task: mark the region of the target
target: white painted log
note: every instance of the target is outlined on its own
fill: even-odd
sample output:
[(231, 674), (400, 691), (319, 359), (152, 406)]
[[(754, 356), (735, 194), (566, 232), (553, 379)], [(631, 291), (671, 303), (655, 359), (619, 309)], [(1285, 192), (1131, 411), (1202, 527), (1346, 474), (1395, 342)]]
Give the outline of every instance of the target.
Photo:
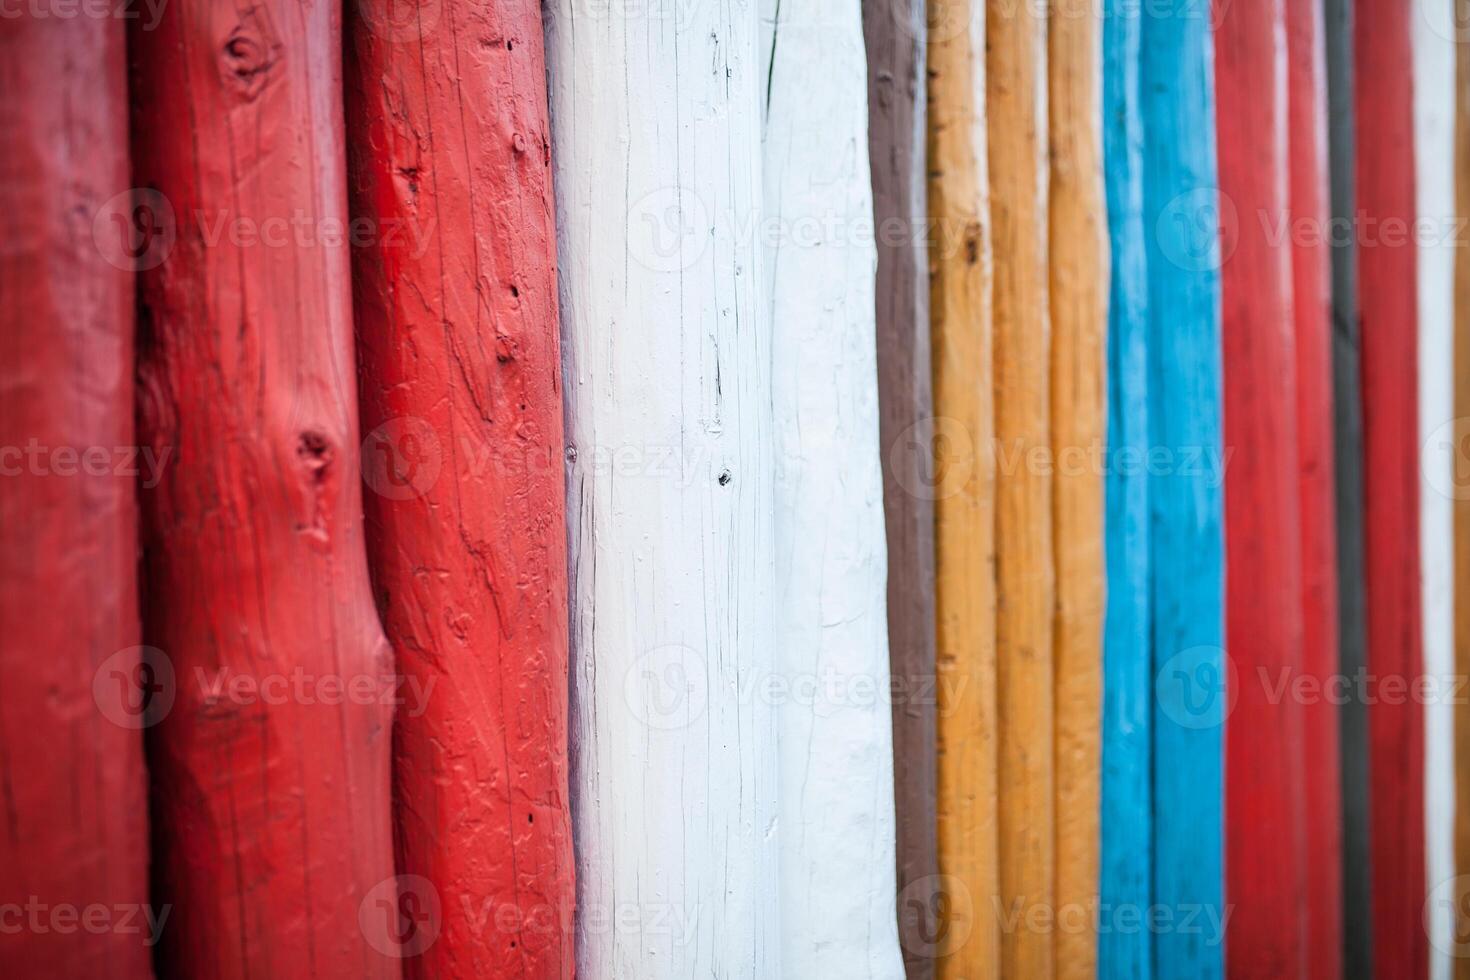
[(757, 240), (750, 225), (761, 200), (757, 11), (751, 2), (690, 3), (661, 0), (630, 4), (551, 0), (547, 33), (567, 414), (571, 582), (573, 806), (578, 878), (577, 959), (579, 976), (593, 980), (761, 979), (779, 977), (774, 710), (754, 686), (774, 668), (770, 321), (763, 301)]
[(879, 442), (874, 288), (877, 261), (867, 139), (866, 65), (860, 7), (849, 0), (762, 0), (762, 49), (765, 92), (763, 247), (773, 339), (777, 636), (780, 751), (780, 895), (782, 976), (794, 978), (902, 978), (895, 913), (895, 828), (886, 605), (886, 552)]
[[(1455, 202), (1453, 148), (1456, 67), (1452, 35), (1454, 0), (1414, 0), (1413, 32), (1414, 110), (1417, 211), (1421, 222), (1413, 237), (1418, 243), (1418, 317), (1419, 413), (1421, 440), (1420, 520), (1425, 671), (1445, 693), (1454, 670), (1453, 497), (1451, 421), (1454, 417), (1453, 372)], [(1454, 822), (1453, 705), (1447, 697), (1430, 697), (1424, 707), (1426, 734), (1425, 768), (1427, 888), (1454, 877)], [(1448, 903), (1436, 903), (1430, 929), (1431, 980), (1448, 980), (1452, 966), (1454, 911)]]

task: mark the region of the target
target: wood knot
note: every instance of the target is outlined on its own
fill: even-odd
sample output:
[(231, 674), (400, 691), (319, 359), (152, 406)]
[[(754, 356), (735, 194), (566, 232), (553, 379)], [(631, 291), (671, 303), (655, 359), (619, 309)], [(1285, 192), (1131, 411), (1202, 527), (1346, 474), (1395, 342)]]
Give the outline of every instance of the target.
[(222, 47), (220, 55), (221, 74), (224, 82), (246, 101), (252, 101), (260, 94), (277, 59), (276, 44), (258, 22), (256, 12), (252, 11), (231, 33)]

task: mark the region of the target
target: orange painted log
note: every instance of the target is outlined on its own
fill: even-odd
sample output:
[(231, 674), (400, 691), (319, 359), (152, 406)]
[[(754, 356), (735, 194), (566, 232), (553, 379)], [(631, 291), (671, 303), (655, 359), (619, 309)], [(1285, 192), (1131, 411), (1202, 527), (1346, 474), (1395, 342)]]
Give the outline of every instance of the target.
[(1058, 977), (1085, 980), (1097, 974), (1097, 934), (1089, 917), (1098, 900), (1100, 873), (1102, 653), (1104, 585), (1102, 449), (1106, 434), (1106, 338), (1108, 317), (1109, 243), (1102, 169), (1101, 104), (1101, 19), (1093, 15), (1094, 0), (1055, 0), (1048, 22), (1048, 90), (1050, 157), (1049, 242), (1049, 298), (1052, 333), (1051, 372), (1052, 461), (1055, 469), (1053, 542), (1056, 568), (1055, 661), (1056, 898), (1058, 917), (1055, 946)]
[(980, 0), (936, 0), (929, 13), (928, 98), (929, 207), (935, 238), (929, 255), (936, 454), (934, 465), (938, 698), (938, 813), (939, 867), (945, 883), (945, 925), (938, 935), (936, 973), (942, 978), (998, 976), (1001, 933), (993, 905), (999, 894), (994, 544), (995, 484), (991, 300), (992, 278), (985, 120), (984, 6)]
[(993, 0), (987, 5), (987, 71), (988, 143), (995, 265), (994, 314), (995, 434), (998, 457), (996, 488), (997, 667), (1000, 907), (978, 913), (1004, 915), (1016, 924), (1002, 931), (1001, 975), (1042, 979), (1054, 975), (1055, 955), (1051, 930), (1035, 927), (1033, 909), (1054, 910), (1056, 897), (1054, 669), (1055, 554), (1053, 544), (1053, 483), (1050, 468), (1032, 462), (1052, 449), (1050, 378), (1052, 354), (1048, 305), (1048, 253), (1047, 50), (1045, 14), (1034, 6)]
[(567, 765), (567, 612), (560, 367), (545, 70), (539, 5), (529, 0), (432, 4), (434, 20), (396, 21), (394, 3), (353, 4), (348, 24), (347, 100), (353, 215), (367, 234), (354, 251), (354, 298), (360, 359), (368, 545), (376, 593), (407, 689), (432, 692), (423, 702), (400, 711), (395, 724), (394, 778), (399, 870), (432, 891), (443, 916), (439, 938), (405, 963), (405, 974), (420, 977), (571, 977), (574, 896)]
[(125, 28), (117, 20), (22, 16), (0, 18), (0, 127), (6, 143), (0, 170), (0, 490), (0, 665), (6, 684), (0, 711), (0, 793), (6, 817), (0, 844), (0, 961), (8, 977), (150, 978), (150, 942), (177, 924), (147, 904), (148, 824), (143, 746), (146, 670), (140, 665), (136, 548), (136, 484), (154, 479), (167, 460), (139, 457), (134, 438), (132, 357), (134, 339), (132, 201), (128, 188)]
[(160, 952), (169, 975), (223, 978), (398, 977), (400, 957), (431, 930), (433, 916), (411, 892), (398, 900), (390, 839), (389, 752), (395, 685), (392, 656), (374, 613), (362, 540), (358, 423), (351, 319), (338, 8), (276, 0), (243, 7), (204, 0), (173, 0), (155, 30), (134, 30), (132, 44), (135, 178), (154, 192), (153, 230), (174, 245), (160, 265), (142, 274), (138, 418), (147, 446), (171, 456), (161, 484), (144, 493), (146, 578), (145, 637), (172, 665), (171, 708), (149, 732), (156, 834), (155, 897), (175, 910)]

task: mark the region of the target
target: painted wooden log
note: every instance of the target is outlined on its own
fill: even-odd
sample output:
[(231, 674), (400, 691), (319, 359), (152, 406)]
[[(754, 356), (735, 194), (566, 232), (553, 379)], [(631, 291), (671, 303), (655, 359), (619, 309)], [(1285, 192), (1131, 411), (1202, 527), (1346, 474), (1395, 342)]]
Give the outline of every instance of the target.
[(868, 66), (869, 148), (878, 257), (876, 287), (880, 430), (884, 472), (883, 492), (888, 559), (888, 630), (892, 676), (899, 935), (909, 980), (923, 980), (933, 975), (933, 954), (943, 940), (943, 911), (964, 897), (950, 893), (937, 873), (936, 763), (936, 645), (934, 539), (934, 446), (926, 235), (925, 0), (863, 0), (863, 27)]
[[(1453, 271), (1453, 355), (1454, 359), (1453, 422), (1451, 427), (1454, 555), (1453, 561), (1455, 646), (1453, 667), (1456, 678), (1470, 677), (1470, 250), (1457, 238)], [(1465, 875), (1470, 873), (1470, 706), (1462, 701), (1455, 705), (1453, 725), (1455, 779), (1454, 858), (1458, 893), (1447, 896), (1453, 909), (1455, 953), (1470, 952), (1470, 903), (1465, 902)], [(1455, 217), (1458, 222), (1470, 217), (1470, 20), (1455, 23), (1455, 62), (1453, 151)], [(1470, 980), (1470, 956), (1457, 955), (1453, 967), (1454, 980)], [(1435, 881), (1434, 889), (1444, 887)]]
[(398, 23), (387, 0), (351, 6), (347, 74), (353, 212), (367, 234), (355, 243), (354, 296), (360, 361), (369, 555), (384, 622), (407, 686), (433, 695), (399, 713), (395, 722), (394, 781), (399, 870), (433, 891), (442, 915), (438, 939), (404, 963), (407, 975), (427, 977), (572, 976), (573, 883), (567, 757), (567, 623), (560, 366), (555, 271), (556, 254), (540, 7), (531, 2), (433, 4), (433, 19)]
[[(1338, 673), (1338, 628), (1331, 360), (1331, 273), (1326, 231), (1330, 217), (1327, 153), (1325, 51), (1320, 0), (1286, 0), (1289, 171), (1288, 210), (1280, 217), (1290, 221), (1298, 456), (1297, 470), (1302, 568), (1302, 675), (1327, 686)], [(1337, 705), (1320, 686), (1315, 700), (1302, 704), (1304, 842), (1307, 975), (1315, 980), (1339, 980), (1342, 974), (1341, 768)]]
[[(859, 8), (836, 0), (764, 1), (762, 15), (766, 115), (763, 140), (764, 224), (776, 233), (764, 242), (772, 338), (772, 408), (775, 418), (776, 643), (789, 696), (779, 703), (781, 976), (902, 978), (903, 970), (895, 917), (893, 757), (889, 704), (876, 693), (887, 688), (886, 556), (879, 443), (874, 287), (876, 262), (867, 140), (866, 64)], [(818, 239), (803, 229), (824, 228)]]
[(1221, 277), (1225, 444), (1231, 451), (1225, 494), (1228, 653), (1236, 686), (1226, 730), (1226, 897), (1232, 909), (1227, 962), (1231, 977), (1303, 977), (1306, 970), (1305, 766), (1301, 704), (1296, 696), (1275, 694), (1280, 683), (1295, 684), (1302, 671), (1302, 581), (1291, 241), (1275, 237), (1289, 219), (1288, 100), (1283, 0), (1222, 7), (1215, 34), (1220, 195), (1222, 206), (1248, 219), (1223, 226)]
[(1049, 453), (1052, 447), (1050, 380), (1052, 346), (1048, 302), (1048, 254), (1047, 39), (1045, 13), (1037, 8), (994, 0), (987, 7), (986, 101), (995, 265), (993, 311), (995, 428), (998, 459), (995, 496), (996, 540), (998, 759), (999, 806), (997, 827), (1000, 903), (994, 914), (1021, 914), (1020, 924), (1001, 933), (1001, 976), (1054, 976), (1055, 952), (1050, 931), (1029, 927), (1028, 906), (1054, 909), (1056, 892), (1054, 673), (1054, 609), (1056, 594), (1053, 540), (1053, 481), (1050, 467), (1034, 465), (1035, 452)]
[[(1362, 418), (1358, 284), (1358, 253), (1355, 233), (1356, 191), (1355, 156), (1357, 143), (1354, 86), (1353, 5), (1351, 0), (1324, 0), (1324, 30), (1328, 83), (1329, 169), (1333, 228), (1348, 230), (1331, 236), (1333, 339), (1334, 466), (1338, 562), (1338, 672), (1343, 678), (1356, 678), (1366, 671), (1366, 623)], [(1349, 980), (1372, 977), (1372, 909), (1367, 707), (1354, 684), (1350, 684), (1339, 708), (1342, 770), (1343, 968)]]
[(1150, 448), (1157, 461), (1140, 464), (1149, 474), (1150, 556), (1153, 583), (1154, 781), (1154, 903), (1177, 915), (1194, 908), (1206, 923), (1197, 931), (1161, 930), (1153, 937), (1156, 976), (1214, 978), (1223, 975), (1223, 945), (1219, 927), (1226, 916), (1222, 883), (1223, 836), (1223, 731), (1229, 686), (1223, 647), (1222, 487), (1225, 465), (1221, 428), (1220, 203), (1216, 186), (1213, 63), (1208, 10), (1188, 0), (1153, 6), (1141, 25), (1140, 92), (1145, 135), (1143, 228), (1147, 237)]
[[(1373, 0), (1358, 4), (1354, 35), (1358, 142), (1356, 152), (1363, 421), (1368, 675), (1376, 685), (1415, 685), (1423, 667), (1419, 494), (1420, 482), (1417, 386), (1417, 250), (1411, 233), (1416, 215), (1411, 10), (1403, 3)], [(1374, 697), (1368, 712), (1371, 797), (1374, 964), (1379, 975), (1422, 977), (1427, 972), (1427, 939), (1421, 918), (1425, 899), (1424, 724), (1420, 697)]]
[(578, 877), (577, 960), (581, 977), (766, 977), (778, 974), (776, 714), (765, 691), (774, 666), (770, 319), (763, 297), (757, 236), (749, 232), (761, 198), (757, 8), (697, 4), (675, 19), (624, 16), (562, 0), (547, 8), (569, 460), (567, 512), (571, 555), (573, 812)]
[[(1100, 908), (1149, 908), (1152, 904), (1153, 830), (1152, 744), (1154, 688), (1153, 684), (1149, 482), (1146, 470), (1130, 461), (1145, 459), (1149, 447), (1147, 230), (1144, 224), (1144, 136), (1140, 97), (1140, 18), (1129, 0), (1108, 0), (1102, 27), (1102, 109), (1107, 213), (1111, 257), (1107, 351), (1108, 367), (1105, 511), (1106, 598), (1102, 730)], [(1146, 930), (1108, 928), (1098, 935), (1098, 976), (1149, 980), (1153, 975), (1151, 934)]]
[[(1453, 829), (1454, 819), (1453, 705), (1450, 686), (1454, 668), (1453, 363), (1455, 227), (1453, 122), (1455, 92), (1454, 81), (1453, 4), (1447, 0), (1414, 0), (1411, 27), (1413, 70), (1413, 142), (1417, 223), (1412, 234), (1418, 250), (1418, 383), (1417, 404), (1423, 651), (1422, 671), (1429, 682), (1423, 698), (1426, 885), (1431, 891), (1455, 877)], [(1430, 980), (1450, 980), (1454, 942), (1455, 902), (1435, 899), (1424, 904), (1423, 927), (1427, 931)]]
[[(115, 20), (19, 16), (0, 22), (0, 120), (8, 145), (0, 166), (0, 295), (0, 528), (0, 630), (6, 638), (0, 654), (6, 685), (0, 716), (0, 769), (8, 817), (0, 852), (1, 960), (10, 976), (151, 978), (149, 944), (172, 923), (144, 907), (148, 901), (148, 824), (142, 732), (147, 692), (139, 642), (135, 485), (155, 480), (170, 460), (138, 456), (133, 419), (133, 272), (145, 241), (132, 235), (133, 203), (128, 187), (125, 27)], [(106, 928), (98, 930), (95, 908), (106, 908)]]
[(1105, 432), (1108, 235), (1101, 167), (1101, 18), (1094, 15), (1094, 0), (1057, 0), (1048, 17), (1048, 90), (1050, 157), (1049, 233), (1049, 298), (1053, 346), (1051, 364), (1052, 457), (1055, 470), (1053, 539), (1056, 581), (1055, 648), (1056, 905), (1061, 918), (1055, 934), (1057, 977), (1087, 980), (1095, 976), (1097, 934), (1085, 917), (1098, 902), (1102, 680), (1102, 624), (1104, 607), (1103, 484), (1098, 465)]
[(175, 680), (172, 710), (150, 731), (156, 832), (155, 897), (174, 909), (160, 961), (171, 975), (398, 977), (400, 956), (433, 926), (411, 896), (398, 903), (390, 836), (389, 752), (394, 684), (392, 655), (374, 612), (362, 539), (343, 144), (339, 14), (329, 6), (270, 2), (246, 8), (185, 0), (167, 5), (156, 28), (133, 35), (133, 143), (136, 178), (170, 204), (177, 221), (176, 244), (164, 264), (143, 274), (138, 417), (144, 442), (172, 459), (156, 489), (145, 491), (146, 639), (169, 659)]
[(939, 702), (938, 722), (938, 816), (939, 868), (961, 900), (948, 902), (935, 973), (944, 979), (999, 975), (1000, 931), (994, 904), (999, 892), (994, 542), (994, 422), (991, 299), (993, 269), (990, 236), (987, 144), (985, 128), (985, 11), (983, 2), (940, 0), (930, 6), (927, 69), (929, 207), (932, 226), (930, 270), (936, 466), (934, 485)]

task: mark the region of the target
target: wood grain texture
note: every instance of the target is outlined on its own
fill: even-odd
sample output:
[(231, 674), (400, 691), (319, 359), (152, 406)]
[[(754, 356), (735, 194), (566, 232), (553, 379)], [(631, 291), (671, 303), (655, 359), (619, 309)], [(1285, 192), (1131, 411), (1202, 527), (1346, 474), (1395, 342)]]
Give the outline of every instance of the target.
[[(1453, 507), (1454, 563), (1454, 672), (1458, 678), (1470, 676), (1470, 470), (1466, 470), (1470, 460), (1470, 248), (1456, 248), (1453, 271), (1453, 401), (1454, 421), (1451, 428), (1454, 500)], [(1470, 216), (1470, 21), (1456, 24), (1453, 140), (1455, 214), (1458, 221)], [(1453, 722), (1453, 755), (1455, 766), (1454, 858), (1457, 875), (1470, 874), (1470, 704), (1456, 704)], [(1461, 943), (1470, 938), (1470, 904), (1454, 902), (1454, 937)], [(1454, 980), (1470, 980), (1470, 957), (1457, 956), (1453, 968)]]
[[(1330, 210), (1327, 157), (1326, 74), (1322, 8), (1318, 0), (1287, 0), (1285, 7), (1287, 53), (1289, 176), (1287, 217), (1303, 234), (1292, 234), (1291, 245), (1302, 587), (1302, 674), (1327, 685), (1338, 671), (1338, 628), (1331, 352), (1332, 303), (1329, 240), (1317, 230), (1329, 228)], [(1322, 697), (1302, 706), (1306, 889), (1305, 899), (1307, 975), (1315, 980), (1337, 980), (1342, 976), (1343, 904), (1341, 852), (1341, 767), (1337, 704)]]
[(1154, 849), (1153, 902), (1174, 912), (1194, 907), (1211, 925), (1192, 932), (1169, 930), (1154, 935), (1154, 969), (1157, 977), (1222, 977), (1223, 947), (1216, 924), (1223, 921), (1223, 731), (1228, 681), (1223, 650), (1222, 484), (1225, 469), (1221, 426), (1220, 215), (1216, 172), (1213, 51), (1207, 10), (1188, 0), (1155, 5), (1142, 22), (1140, 88), (1145, 133), (1143, 227), (1147, 238), (1149, 443), (1169, 464), (1148, 468), (1153, 599)]
[[(781, 976), (902, 978), (903, 970), (894, 911), (895, 881), (892, 720), (886, 698), (868, 696), (887, 687), (886, 555), (879, 442), (874, 287), (877, 251), (872, 236), (872, 193), (867, 142), (866, 64), (859, 7), (836, 0), (764, 0), (761, 43), (766, 113), (763, 138), (764, 220), (780, 232), (765, 248), (773, 369), (771, 407), (775, 418), (776, 641), (789, 691), (818, 691), (817, 698), (790, 697), (779, 704)], [(800, 232), (814, 225), (831, 229), (816, 240)]]
[(939, 0), (930, 6), (928, 58), (928, 185), (933, 244), (929, 255), (936, 429), (934, 488), (939, 695), (938, 835), (940, 872), (962, 884), (967, 901), (951, 903), (935, 973), (944, 978), (999, 976), (1001, 935), (993, 904), (999, 897), (996, 668), (995, 521), (995, 477), (991, 291), (993, 282), (985, 102), (985, 7), (979, 0)]
[[(7, 138), (0, 171), (0, 386), (0, 628), (5, 638), (0, 657), (6, 687), (0, 710), (0, 778), (7, 817), (0, 853), (5, 924), (0, 930), (0, 961), (11, 976), (151, 978), (150, 923), (135, 907), (148, 902), (148, 822), (142, 733), (147, 679), (139, 656), (136, 483), (157, 478), (157, 467), (137, 455), (133, 416), (134, 337), (132, 204), (128, 176), (125, 29), (117, 20), (19, 16), (0, 22), (0, 121)], [(137, 930), (83, 928), (104, 905), (111, 927), (132, 919)], [(70, 928), (55, 914), (71, 906)]]
[[(1411, 29), (1415, 185), (1418, 253), (1417, 306), (1418, 310), (1417, 427), (1423, 660), (1419, 670), (1435, 685), (1423, 703), (1426, 885), (1430, 892), (1455, 877), (1453, 829), (1454, 823), (1453, 697), (1447, 696), (1454, 670), (1454, 418), (1454, 267), (1456, 247), (1467, 244), (1454, 219), (1454, 5), (1448, 0), (1414, 0)], [(1450, 980), (1455, 944), (1455, 902), (1435, 899), (1424, 905), (1422, 928), (1428, 931), (1429, 980)]]
[[(1413, 67), (1409, 5), (1385, 0), (1360, 2), (1354, 27), (1357, 203), (1360, 216), (1359, 291), (1361, 325), (1368, 673), (1376, 679), (1414, 685), (1423, 668), (1419, 487), (1417, 253), (1411, 230), (1416, 216), (1414, 145)], [(1368, 712), (1370, 746), (1374, 963), (1379, 976), (1423, 977), (1427, 971), (1427, 937), (1421, 920), (1425, 898), (1424, 723), (1420, 698), (1376, 697)]]
[(884, 472), (884, 504), (888, 559), (888, 629), (893, 685), (902, 695), (893, 699), (893, 724), (900, 937), (908, 980), (933, 976), (932, 954), (940, 934), (939, 909), (951, 900), (937, 874), (935, 681), (935, 613), (932, 395), (927, 247), (923, 230), (926, 218), (925, 0), (863, 0), (863, 26), (868, 65), (869, 147), (878, 259), (875, 290), (879, 383), (880, 435)]
[(1050, 467), (1033, 465), (1036, 451), (1047, 455), (1052, 447), (1050, 380), (1052, 348), (1048, 298), (1048, 189), (1047, 26), (1044, 10), (995, 0), (987, 5), (986, 101), (995, 269), (993, 297), (995, 433), (998, 453), (1003, 451), (1012, 463), (998, 466), (995, 492), (996, 526), (997, 664), (1000, 902), (995, 914), (1024, 915), (1001, 934), (1001, 975), (1045, 978), (1055, 974), (1055, 953), (1051, 931), (1031, 928), (1028, 907), (1056, 908), (1054, 645), (1056, 588), (1053, 537), (1053, 480)]
[(558, 0), (546, 9), (568, 436), (568, 530), (571, 554), (573, 815), (578, 875), (577, 958), (580, 976), (592, 978), (764, 977), (777, 975), (779, 939), (776, 730), (772, 700), (760, 693), (775, 667), (770, 317), (764, 305), (758, 237), (744, 232), (761, 201), (758, 12), (753, 4), (697, 5), (679, 19), (619, 16), (617, 10)]
[(393, 777), (400, 871), (429, 883), (441, 910), (438, 940), (405, 963), (405, 974), (422, 977), (572, 977), (574, 901), (567, 758), (567, 606), (559, 333), (544, 61), (539, 4), (519, 0), (486, 5), (445, 1), (399, 37), (383, 30), (395, 13), (388, 2), (350, 6), (347, 78), (352, 213), (371, 230), (354, 252), (354, 281), (365, 450), (367, 541), (378, 603), (405, 682), (431, 695), (397, 714)]
[[(1336, 491), (1338, 570), (1339, 674), (1354, 678), (1366, 669), (1366, 605), (1364, 572), (1362, 420), (1357, 239), (1352, 234), (1332, 241), (1334, 468)], [(1354, 687), (1339, 708), (1342, 770), (1343, 967), (1348, 980), (1372, 977), (1372, 906), (1367, 707)], [(1325, 0), (1324, 27), (1328, 82), (1329, 162), (1333, 225), (1353, 228), (1356, 210), (1356, 143), (1353, 32), (1353, 4), (1348, 0)]]
[[(1108, 0), (1102, 27), (1102, 105), (1107, 217), (1111, 252), (1107, 353), (1107, 462), (1105, 489), (1106, 612), (1104, 621), (1099, 900), (1104, 908), (1152, 906), (1154, 799), (1152, 773), (1153, 690), (1149, 480), (1144, 468), (1122, 465), (1122, 460), (1145, 458), (1149, 446), (1147, 230), (1144, 225), (1144, 134), (1140, 98), (1141, 17), (1130, 15), (1132, 0)], [(1145, 980), (1153, 976), (1152, 935), (1146, 930), (1107, 929), (1098, 935), (1098, 973), (1100, 977)]]
[(1273, 241), (1272, 230), (1289, 220), (1288, 88), (1283, 0), (1263, 0), (1221, 9), (1215, 33), (1220, 200), (1247, 219), (1225, 229), (1221, 271), (1225, 444), (1232, 452), (1225, 493), (1228, 653), (1239, 681), (1226, 727), (1226, 899), (1232, 907), (1227, 964), (1230, 977), (1303, 977), (1307, 968), (1305, 764), (1302, 707), (1298, 697), (1273, 695), (1274, 686), (1302, 675), (1302, 557), (1291, 248)]
[(159, 952), (163, 973), (224, 978), (342, 976), (390, 978), (400, 974), (392, 940), (419, 927), (397, 902), (390, 834), (389, 761), (394, 662), (373, 608), (362, 536), (346, 205), (340, 17), (331, 6), (272, 2), (245, 7), (187, 0), (168, 4), (157, 27), (131, 36), (135, 178), (172, 204), (178, 240), (164, 264), (142, 274), (138, 423), (144, 444), (173, 458), (157, 488), (145, 491), (145, 639), (170, 659), (176, 680), (172, 710), (149, 732), (155, 833), (154, 897), (175, 910)]
[(1097, 465), (1105, 434), (1108, 237), (1102, 171), (1100, 80), (1102, 23), (1092, 0), (1056, 0), (1048, 18), (1048, 88), (1050, 163), (1049, 226), (1049, 298), (1053, 345), (1051, 365), (1052, 456), (1055, 466), (1053, 547), (1056, 573), (1054, 666), (1055, 672), (1056, 904), (1068, 920), (1055, 933), (1057, 977), (1081, 980), (1095, 976), (1097, 934), (1091, 927), (1077, 928), (1074, 910), (1092, 909), (1098, 901), (1102, 682), (1102, 624), (1105, 601), (1102, 474)]

